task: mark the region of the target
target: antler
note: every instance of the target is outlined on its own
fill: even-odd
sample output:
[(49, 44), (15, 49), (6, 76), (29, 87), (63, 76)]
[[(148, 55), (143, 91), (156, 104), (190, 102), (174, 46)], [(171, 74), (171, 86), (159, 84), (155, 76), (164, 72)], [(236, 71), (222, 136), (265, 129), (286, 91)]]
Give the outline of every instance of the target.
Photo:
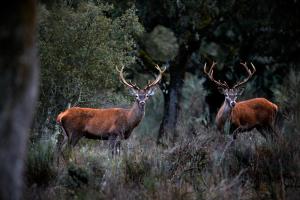
[(166, 69), (166, 66), (163, 70), (157, 65), (155, 65), (155, 68), (159, 71), (159, 75), (157, 77), (152, 83), (150, 82), (149, 81), (147, 85), (144, 89), (146, 90), (156, 85), (161, 80), (162, 76), (162, 75)]
[(207, 67), (205, 62), (204, 69), (204, 73), (208, 75), (209, 79), (219, 86), (220, 87), (225, 88), (229, 88), (228, 84), (224, 81), (223, 80), (223, 84), (220, 80), (218, 81), (216, 81), (213, 77), (213, 69), (217, 63), (213, 61), (211, 68), (210, 67), (209, 71), (207, 71)]
[(119, 70), (116, 66), (116, 69), (119, 73), (121, 81), (127, 86), (130, 88), (137, 89), (135, 90), (140, 90), (140, 88), (135, 84), (130, 81), (129, 82), (129, 83), (126, 81), (123, 75), (123, 72), (124, 66), (123, 64), (121, 70)]
[(246, 62), (244, 63), (239, 63), (244, 66), (244, 67), (248, 73), (248, 77), (241, 81), (237, 83), (232, 87), (235, 88), (239, 87), (248, 81), (253, 75), (256, 71), (256, 70), (255, 66), (251, 63), (250, 63), (253, 69), (253, 71), (252, 71), (247, 67), (247, 63)]

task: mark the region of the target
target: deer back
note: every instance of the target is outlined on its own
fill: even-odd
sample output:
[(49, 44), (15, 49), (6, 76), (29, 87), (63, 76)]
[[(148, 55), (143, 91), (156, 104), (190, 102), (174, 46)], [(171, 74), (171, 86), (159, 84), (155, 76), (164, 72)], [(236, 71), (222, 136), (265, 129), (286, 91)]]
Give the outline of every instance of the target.
[(68, 131), (89, 134), (97, 136), (101, 136), (102, 134), (115, 133), (122, 131), (126, 127), (127, 121), (128, 110), (120, 108), (103, 109), (81, 108), (77, 107), (73, 107), (60, 114), (58, 117), (60, 120), (64, 128)]
[(276, 105), (264, 98), (256, 98), (248, 100), (238, 102), (232, 110), (231, 115), (231, 123), (236, 124), (234, 125), (240, 126), (253, 127), (257, 125), (263, 126), (274, 122), (275, 118), (278, 108)]

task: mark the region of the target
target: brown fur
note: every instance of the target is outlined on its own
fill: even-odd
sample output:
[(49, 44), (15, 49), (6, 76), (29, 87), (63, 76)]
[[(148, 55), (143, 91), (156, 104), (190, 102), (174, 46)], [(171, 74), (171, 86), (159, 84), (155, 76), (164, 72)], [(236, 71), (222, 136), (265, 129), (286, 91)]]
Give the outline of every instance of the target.
[(274, 132), (275, 118), (278, 111), (278, 106), (264, 98), (254, 98), (248, 100), (237, 102), (233, 108), (228, 108), (227, 113), (225, 112), (226, 106), (226, 102), (224, 102), (217, 115), (216, 120), (217, 126), (220, 131), (223, 131), (226, 120), (230, 120), (230, 124), (234, 127), (239, 128), (239, 132), (241, 132), (255, 128), (256, 128), (261, 132), (260, 130), (266, 128), (271, 128)]
[(137, 102), (136, 102), (131, 109), (116, 108), (100, 109), (87, 108), (73, 107), (61, 113), (57, 117), (57, 121), (62, 127), (68, 139), (70, 144), (75, 145), (80, 138), (84, 137), (94, 139), (106, 140), (111, 138), (115, 140), (118, 136), (121, 139), (127, 139), (130, 135), (132, 131), (139, 123), (142, 119), (144, 114), (144, 109), (140, 109)]
[(275, 117), (278, 110), (278, 109), (277, 105), (276, 105), (264, 98), (255, 98), (249, 100), (238, 102), (232, 110), (231, 115), (231, 122), (237, 126), (242, 126), (243, 127), (250, 128), (259, 125), (261, 126), (270, 125), (274, 123)]

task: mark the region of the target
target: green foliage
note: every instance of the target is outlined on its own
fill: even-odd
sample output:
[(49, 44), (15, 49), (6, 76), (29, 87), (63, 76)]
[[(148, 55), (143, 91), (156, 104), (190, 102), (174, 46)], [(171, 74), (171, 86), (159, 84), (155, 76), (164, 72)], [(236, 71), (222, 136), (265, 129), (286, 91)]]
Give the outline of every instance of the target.
[(81, 104), (86, 102), (97, 101), (96, 94), (100, 91), (103, 93), (108, 90), (114, 91), (120, 83), (115, 68), (121, 66), (121, 64), (127, 65), (135, 61), (134, 54), (128, 54), (136, 49), (135, 37), (143, 33), (143, 28), (139, 22), (135, 13), (136, 9), (133, 7), (125, 11), (121, 16), (114, 18), (107, 17), (107, 13), (111, 11), (113, 7), (109, 5), (100, 3), (96, 5), (92, 3), (80, 3), (76, 9), (63, 4), (52, 8), (48, 10), (43, 6), (39, 6), (39, 21), (38, 40), (40, 52), (41, 64), (41, 81), (39, 105), (38, 111), (40, 116), (52, 115), (66, 107), (67, 103), (76, 104)]
[(73, 163), (72, 163), (68, 166), (67, 173), (68, 171), (68, 175), (66, 179), (65, 178), (66, 184), (66, 186), (72, 188), (78, 188), (84, 186), (82, 185), (87, 185), (89, 182), (89, 175), (90, 173), (86, 171), (87, 170), (81, 167), (80, 167)]
[(296, 130), (300, 131), (300, 113), (299, 109), (294, 109), (300, 107), (300, 91), (299, 87), (300, 83), (300, 72), (293, 69), (289, 71), (289, 73), (285, 80), (283, 85), (280, 85), (273, 89), (274, 93), (275, 93), (276, 99), (279, 103), (280, 107), (279, 106), (280, 111), (284, 114), (287, 119), (286, 121), (287, 125), (286, 126), (291, 129), (287, 131), (290, 132), (294, 132), (294, 130)]
[(29, 185), (34, 184), (43, 185), (47, 185), (49, 184), (56, 179), (57, 171), (57, 170), (54, 164), (55, 158), (55, 144), (54, 140), (47, 138), (48, 139), (43, 139), (35, 143), (31, 143), (30, 146), (26, 163), (26, 179)]
[[(205, 89), (203, 85), (204, 81), (204, 79), (199, 79), (196, 75), (188, 74), (186, 76), (186, 80), (185, 80), (182, 92), (182, 105), (180, 113), (180, 119), (181, 126), (179, 127), (187, 127), (191, 128), (187, 131), (197, 132), (197, 129), (201, 128), (202, 125), (207, 125), (208, 123), (209, 114), (207, 105), (205, 101), (205, 98), (208, 92)], [(180, 131), (184, 137), (185, 134), (190, 134), (185, 132), (185, 129), (181, 130)]]
[(135, 156), (133, 156), (127, 157), (126, 156), (123, 162), (124, 162), (125, 177), (125, 183), (132, 182), (136, 184), (138, 183), (142, 183), (145, 176), (150, 173), (151, 167), (150, 163), (146, 162), (148, 160), (144, 158), (140, 158), (137, 160)]
[(174, 59), (178, 52), (179, 45), (178, 44), (177, 39), (172, 31), (164, 26), (159, 25), (154, 28), (152, 32), (148, 34), (145, 41), (146, 49), (150, 56), (154, 59), (160, 61), (166, 62)]

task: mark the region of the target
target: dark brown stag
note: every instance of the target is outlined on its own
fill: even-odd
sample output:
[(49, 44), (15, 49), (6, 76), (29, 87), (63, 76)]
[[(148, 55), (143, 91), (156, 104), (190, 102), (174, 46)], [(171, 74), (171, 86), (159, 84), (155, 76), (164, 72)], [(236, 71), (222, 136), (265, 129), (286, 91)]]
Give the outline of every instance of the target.
[(256, 70), (255, 66), (251, 63), (252, 71), (248, 68), (246, 63), (240, 63), (244, 67), (248, 74), (247, 78), (243, 79), (244, 80), (237, 82), (231, 89), (225, 81), (216, 81), (213, 76), (214, 68), (216, 64), (214, 61), (209, 70), (207, 68), (206, 63), (204, 67), (204, 72), (209, 78), (212, 81), (217, 85), (220, 91), (225, 97), (224, 103), (219, 110), (216, 117), (216, 122), (218, 130), (224, 133), (224, 126), (227, 120), (230, 122), (230, 132), (234, 131), (233, 132), (233, 138), (236, 139), (237, 134), (241, 132), (249, 131), (255, 128), (265, 137), (270, 133), (278, 135), (275, 128), (275, 118), (278, 111), (278, 106), (264, 98), (255, 98), (243, 101), (236, 102), (237, 97), (241, 95), (244, 89), (240, 87), (244, 84), (252, 77)]

